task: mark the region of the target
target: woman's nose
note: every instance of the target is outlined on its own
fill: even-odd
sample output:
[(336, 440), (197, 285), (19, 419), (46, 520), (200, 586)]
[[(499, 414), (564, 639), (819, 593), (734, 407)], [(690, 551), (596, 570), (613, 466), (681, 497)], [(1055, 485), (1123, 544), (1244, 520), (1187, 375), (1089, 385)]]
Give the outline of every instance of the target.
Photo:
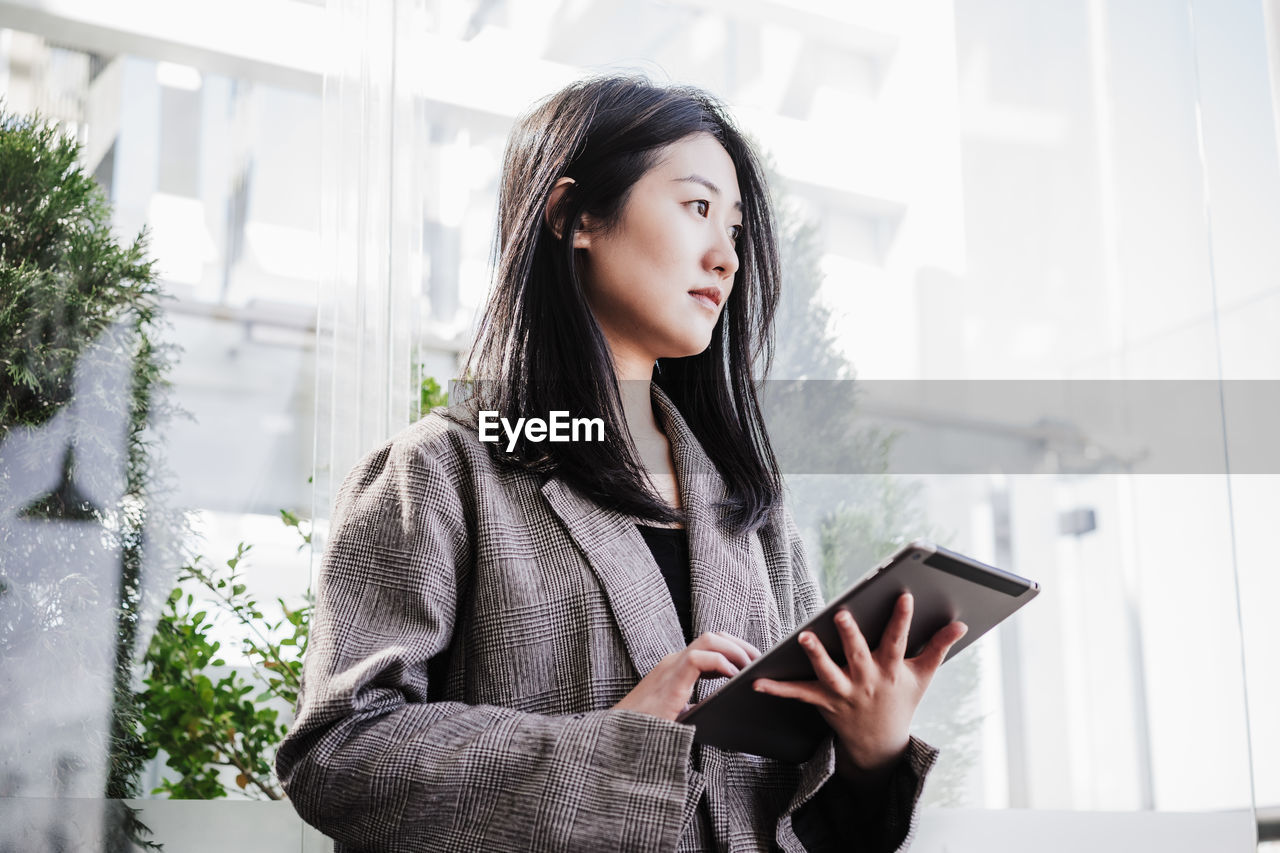
[(710, 268), (720, 273), (723, 278), (732, 279), (739, 267), (739, 260), (735, 244), (731, 238), (726, 233), (709, 248), (706, 258), (706, 262)]

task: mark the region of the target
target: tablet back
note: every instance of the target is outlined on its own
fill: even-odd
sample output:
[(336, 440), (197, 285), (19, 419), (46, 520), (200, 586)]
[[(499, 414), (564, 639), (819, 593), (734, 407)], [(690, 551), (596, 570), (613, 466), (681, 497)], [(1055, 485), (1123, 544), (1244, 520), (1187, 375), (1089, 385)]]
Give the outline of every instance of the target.
[(1036, 583), (924, 541), (918, 541), (904, 547), (838, 597), (820, 613), (678, 719), (696, 726), (695, 740), (719, 747), (793, 761), (806, 760), (830, 731), (816, 710), (803, 702), (759, 694), (752, 689), (752, 681), (761, 677), (785, 681), (814, 679), (812, 668), (796, 637), (804, 630), (812, 630), (838, 665), (846, 661), (833, 616), (842, 608), (850, 611), (874, 650), (901, 594), (909, 590), (914, 596), (914, 610), (907, 646), (908, 658), (919, 653), (936, 631), (957, 619), (968, 624), (968, 633), (948, 652), (947, 661), (1037, 595), (1040, 589)]

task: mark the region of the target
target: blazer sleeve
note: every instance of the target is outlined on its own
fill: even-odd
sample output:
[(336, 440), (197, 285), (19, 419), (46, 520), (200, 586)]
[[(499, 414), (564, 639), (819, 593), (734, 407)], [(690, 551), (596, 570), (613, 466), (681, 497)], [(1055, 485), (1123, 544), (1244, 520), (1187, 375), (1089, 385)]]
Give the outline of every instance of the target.
[(454, 633), (459, 590), (470, 572), (471, 544), (459, 488), (461, 463), (394, 443), (367, 457), (349, 476), (339, 493), (333, 531), (324, 557), (295, 723), (279, 748), (275, 767), (284, 788), (302, 818), (350, 849), (365, 851), (475, 850), (492, 851), (546, 849), (573, 851), (674, 849), (694, 795), (689, 759), (693, 728), (636, 713), (611, 709), (555, 717), (443, 700), (438, 674)]
[[(818, 766), (826, 777), (811, 798), (793, 804), (792, 827), (808, 851), (840, 850), (861, 853), (891, 853), (908, 850), (916, 829), (919, 799), (927, 776), (938, 755), (937, 749), (912, 736), (905, 753), (889, 778), (885, 789), (870, 795), (858, 790), (834, 773), (834, 749), (829, 745), (808, 763)], [(821, 590), (807, 563), (803, 541), (788, 511), (785, 515), (786, 538), (789, 543), (795, 588), (796, 625), (801, 624), (824, 606)], [(815, 771), (805, 767), (805, 776)]]

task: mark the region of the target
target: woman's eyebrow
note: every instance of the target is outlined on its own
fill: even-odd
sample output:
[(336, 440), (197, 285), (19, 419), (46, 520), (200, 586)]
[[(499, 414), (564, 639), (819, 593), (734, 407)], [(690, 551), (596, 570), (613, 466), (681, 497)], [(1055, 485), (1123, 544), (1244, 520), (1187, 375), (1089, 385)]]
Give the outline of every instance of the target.
[[(673, 182), (691, 182), (699, 184), (707, 188), (713, 195), (718, 196), (722, 194), (720, 188), (713, 182), (706, 178), (696, 174), (691, 174), (681, 178), (673, 179)], [(739, 201), (733, 206), (740, 211), (743, 210), (743, 204)]]

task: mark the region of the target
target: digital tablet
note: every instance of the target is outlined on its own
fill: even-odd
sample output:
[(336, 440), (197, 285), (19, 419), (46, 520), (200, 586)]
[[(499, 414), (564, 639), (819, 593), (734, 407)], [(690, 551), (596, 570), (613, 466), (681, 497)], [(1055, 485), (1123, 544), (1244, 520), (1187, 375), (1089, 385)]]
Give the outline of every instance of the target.
[(901, 548), (809, 620), (709, 696), (680, 715), (676, 721), (696, 726), (695, 741), (722, 748), (796, 762), (809, 758), (830, 729), (814, 707), (801, 701), (762, 694), (751, 687), (757, 677), (781, 681), (812, 680), (816, 677), (797, 637), (805, 629), (814, 632), (837, 665), (846, 660), (833, 617), (841, 610), (849, 610), (874, 651), (902, 592), (913, 593), (914, 607), (907, 645), (907, 657), (916, 656), (938, 630), (957, 619), (966, 623), (969, 631), (948, 651), (947, 661), (1039, 594), (1039, 584), (920, 539)]

